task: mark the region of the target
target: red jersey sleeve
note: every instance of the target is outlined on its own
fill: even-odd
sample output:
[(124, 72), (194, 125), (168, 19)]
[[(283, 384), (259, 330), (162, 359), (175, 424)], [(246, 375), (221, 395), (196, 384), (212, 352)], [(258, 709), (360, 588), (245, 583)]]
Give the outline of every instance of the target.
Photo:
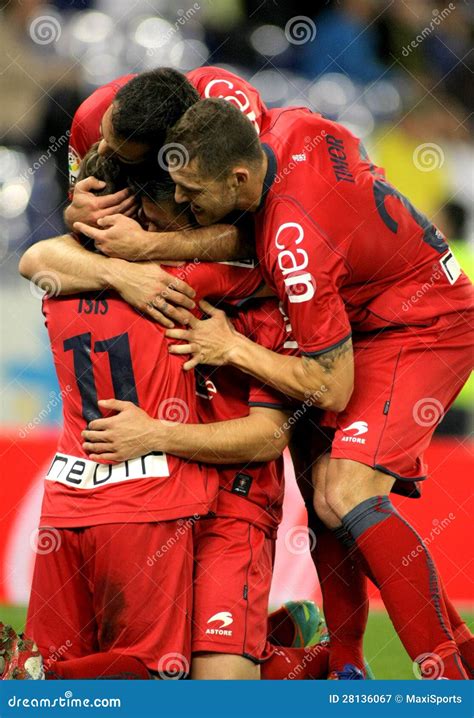
[(264, 222), (257, 220), (257, 232), (260, 248), (259, 255), (264, 257), (266, 279), (274, 288), (290, 321), (293, 333), (302, 354), (313, 355), (327, 352), (350, 337), (351, 328), (339, 287), (348, 271), (342, 254), (330, 244), (329, 240), (315, 222), (293, 198), (284, 197), (275, 199), (265, 213)]
[(71, 186), (76, 182), (79, 171), (81, 161), (92, 145), (100, 139), (100, 126), (103, 115), (113, 101), (119, 89), (136, 75), (130, 74), (118, 78), (94, 91), (79, 107), (74, 115), (69, 138), (69, 154), (68, 158), (69, 170), (69, 182)]
[(172, 274), (192, 286), (196, 293), (195, 301), (206, 298), (212, 301), (224, 299), (229, 300), (240, 300), (252, 297), (263, 284), (263, 279), (259, 269), (254, 260), (244, 260), (232, 262), (189, 262), (179, 267), (165, 268)]
[(196, 88), (202, 98), (221, 98), (231, 102), (246, 115), (255, 127), (259, 134), (262, 129), (262, 121), (267, 111), (267, 108), (257, 90), (248, 82), (234, 74), (221, 68), (209, 66), (204, 66), (187, 73), (187, 78)]

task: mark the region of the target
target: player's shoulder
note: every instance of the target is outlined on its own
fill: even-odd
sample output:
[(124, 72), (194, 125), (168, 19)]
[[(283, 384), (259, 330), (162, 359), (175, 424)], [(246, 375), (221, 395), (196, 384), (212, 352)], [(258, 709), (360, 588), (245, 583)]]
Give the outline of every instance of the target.
[(254, 341), (269, 348), (273, 348), (284, 340), (286, 336), (286, 318), (281, 308), (279, 301), (274, 297), (268, 297), (266, 298), (256, 298), (248, 301), (240, 306), (236, 319), (236, 328)]
[(343, 125), (319, 113), (313, 111), (306, 107), (289, 107), (270, 110), (267, 114), (267, 122), (265, 131), (261, 137), (262, 143), (268, 143), (281, 151), (299, 149), (301, 157), (296, 157), (296, 161), (304, 162), (304, 156), (311, 153), (320, 146), (332, 142), (336, 138), (343, 138), (347, 141), (355, 142), (359, 145), (360, 141), (352, 132)]

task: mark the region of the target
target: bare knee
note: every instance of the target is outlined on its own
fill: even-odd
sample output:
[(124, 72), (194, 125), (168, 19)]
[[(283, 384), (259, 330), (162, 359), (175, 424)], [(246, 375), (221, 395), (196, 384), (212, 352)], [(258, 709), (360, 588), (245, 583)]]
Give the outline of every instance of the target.
[(313, 501), (313, 507), (319, 519), (329, 528), (336, 528), (340, 525), (340, 521), (337, 515), (333, 511), (326, 498), (326, 493), (324, 488), (320, 489), (316, 488), (314, 492)]
[(369, 466), (351, 460), (331, 459), (328, 467), (325, 488), (325, 499), (327, 504), (332, 511), (340, 520), (354, 508), (362, 502), (374, 496), (389, 494), (394, 482), (394, 478), (373, 469)]
[(238, 655), (213, 653), (201, 653), (193, 656), (191, 671), (191, 678), (195, 680), (260, 680), (260, 666), (252, 662), (251, 660)]

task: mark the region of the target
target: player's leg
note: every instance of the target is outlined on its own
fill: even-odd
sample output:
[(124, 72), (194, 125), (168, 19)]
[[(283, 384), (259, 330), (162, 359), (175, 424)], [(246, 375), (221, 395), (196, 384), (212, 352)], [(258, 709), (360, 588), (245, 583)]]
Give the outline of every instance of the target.
[(268, 603), (272, 575), (273, 541), (260, 529), (246, 522), (229, 518), (201, 519), (195, 526), (195, 551), (194, 598), (192, 640), (193, 661), (191, 678), (206, 679), (226, 679), (233, 678), (260, 679), (260, 662), (265, 658), (266, 646)]
[(92, 653), (98, 648), (97, 637), (97, 630), (87, 575), (87, 560), (83, 555), (82, 539), (83, 529), (65, 529), (43, 528), (39, 530), (37, 541), (37, 551), (26, 625), (26, 634), (36, 642), (43, 657), (46, 677), (52, 677), (60, 662), (81, 657)]
[(348, 664), (355, 667), (354, 675), (364, 676), (365, 664), (363, 654), (363, 638), (367, 622), (368, 604), (366, 577), (361, 567), (342, 542), (340, 521), (327, 504), (325, 497), (326, 476), (333, 431), (320, 426), (320, 416), (315, 413), (304, 423), (300, 422), (291, 446), (293, 463), (299, 487), (308, 509), (308, 527), (316, 539), (311, 542), (312, 548), (311, 554), (319, 579), (323, 600), (323, 610), (330, 638), (330, 651), (329, 672), (342, 671)]
[[(470, 361), (463, 346), (461, 352), (457, 338), (451, 343), (444, 338), (444, 343), (439, 342), (428, 351), (419, 344), (412, 344), (407, 340), (398, 346), (378, 340), (355, 348), (356, 375), (354, 392), (347, 408), (338, 418), (338, 425), (327, 475), (326, 500), (356, 544), (377, 584), (393, 623), (412, 660), (426, 664), (426, 676), (433, 672), (433, 660), (438, 662), (437, 670), (447, 678), (466, 678), (455, 642), (436, 567), (426, 545), (414, 530), (393, 507), (389, 496), (395, 477), (401, 480), (423, 479), (423, 452), (428, 445), (442, 410), (447, 410), (467, 375)], [(424, 401), (441, 408), (434, 421), (428, 422), (425, 414), (420, 417), (420, 404)], [(403, 557), (416, 554), (417, 560), (406, 562)]]
[(197, 680), (260, 680), (260, 665), (245, 657), (231, 654), (213, 653), (199, 653), (193, 655), (191, 678)]
[(454, 638), (457, 644), (462, 660), (465, 669), (470, 678), (474, 678), (474, 636), (461, 616), (452, 603), (446, 591), (446, 587), (442, 584), (443, 597), (446, 608), (452, 629)]
[[(193, 519), (184, 519), (178, 521), (132, 524), (114, 524), (92, 527), (88, 535), (88, 549), (92, 559), (93, 604), (97, 620), (99, 650), (111, 660), (110, 671), (114, 670), (114, 660), (120, 657), (122, 662), (115, 665), (126, 668), (122, 659), (131, 657), (142, 664), (156, 678), (185, 678), (189, 673), (190, 665), (193, 558)], [(127, 670), (133, 673), (141, 673), (136, 663)]]

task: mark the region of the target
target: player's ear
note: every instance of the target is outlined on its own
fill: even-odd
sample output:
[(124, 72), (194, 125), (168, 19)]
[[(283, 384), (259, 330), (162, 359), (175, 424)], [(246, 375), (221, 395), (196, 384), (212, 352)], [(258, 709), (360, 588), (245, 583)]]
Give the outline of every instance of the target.
[(240, 188), (248, 182), (249, 178), (249, 171), (246, 167), (242, 166), (238, 166), (233, 169), (231, 174), (232, 182), (232, 186), (236, 188)]

